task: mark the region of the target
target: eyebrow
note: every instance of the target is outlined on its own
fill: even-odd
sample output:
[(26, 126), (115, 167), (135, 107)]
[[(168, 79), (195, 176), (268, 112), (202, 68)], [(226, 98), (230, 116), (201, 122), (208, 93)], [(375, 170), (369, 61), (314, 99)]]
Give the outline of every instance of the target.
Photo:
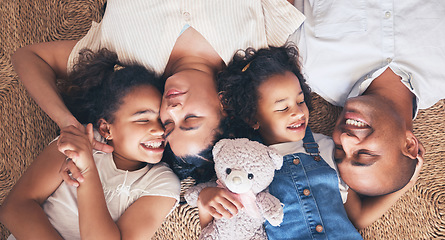
[[(282, 98), (284, 99), (280, 99), (274, 102), (276, 104), (284, 101), (288, 99), (286, 98)], [(302, 95), (303, 93), (303, 92), (302, 90), (299, 94), (298, 92), (298, 96)]]
[(189, 131), (198, 129), (203, 125), (201, 124), (197, 125), (199, 126), (190, 127), (186, 127), (180, 126), (179, 128), (184, 131)]
[[(190, 131), (199, 129), (202, 125), (201, 123), (200, 125), (192, 127), (187, 127), (179, 126), (179, 130), (180, 129), (184, 131)], [(174, 131), (174, 129), (172, 130), (165, 135), (165, 139), (166, 138)]]
[[(356, 160), (351, 161), (351, 165), (355, 166), (366, 167), (371, 166), (377, 162), (379, 159), (380, 161), (380, 156), (372, 156), (367, 158), (370, 159), (368, 158), (372, 159), (365, 162), (367, 163), (363, 163)], [(360, 157), (357, 158), (360, 159)]]
[[(361, 158), (360, 155), (357, 156), (360, 156), (354, 159), (350, 161), (351, 165), (356, 166), (363, 167), (367, 167), (372, 165), (376, 163), (382, 157), (379, 155), (373, 155), (369, 154), (370, 157), (367, 158), (372, 160), (369, 161), (368, 159), (367, 163), (363, 163), (358, 161), (356, 161)], [(339, 150), (344, 151), (342, 147), (342, 145), (335, 144), (334, 151)], [(335, 158), (333, 155), (334, 162), (338, 163), (342, 163), (344, 158), (343, 159)]]
[(131, 115), (134, 115), (132, 116), (139, 115), (148, 113), (151, 114), (159, 114), (159, 112), (157, 112), (151, 109), (148, 109), (144, 110), (138, 111)]

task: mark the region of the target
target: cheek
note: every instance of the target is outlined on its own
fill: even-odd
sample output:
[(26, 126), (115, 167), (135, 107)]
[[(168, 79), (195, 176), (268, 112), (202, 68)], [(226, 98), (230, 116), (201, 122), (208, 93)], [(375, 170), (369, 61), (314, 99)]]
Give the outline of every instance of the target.
[(310, 115), (309, 110), (306, 104), (305, 103), (302, 110), (304, 114), (306, 116), (306, 120), (307, 122)]
[(165, 121), (168, 116), (167, 107), (167, 103), (163, 101), (161, 104), (160, 109), (160, 113), (159, 115), (161, 120), (164, 121)]
[(340, 136), (341, 132), (339, 128), (335, 127), (332, 133), (332, 139), (336, 145), (341, 145), (340, 138)]
[(339, 173), (341, 179), (349, 186), (354, 189), (361, 185), (360, 183), (361, 181), (362, 183), (364, 174), (363, 174), (359, 171), (357, 171), (356, 167), (352, 166), (349, 163), (345, 162), (341, 162), (343, 163), (338, 163), (337, 166)]

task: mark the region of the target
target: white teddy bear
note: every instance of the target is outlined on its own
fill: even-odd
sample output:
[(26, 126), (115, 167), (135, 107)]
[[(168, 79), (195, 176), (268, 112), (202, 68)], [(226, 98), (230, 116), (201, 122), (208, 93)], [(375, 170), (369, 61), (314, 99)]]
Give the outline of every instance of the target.
[(277, 226), (283, 221), (283, 210), (281, 202), (268, 192), (267, 188), (273, 179), (275, 170), (281, 169), (282, 163), (282, 157), (275, 150), (260, 143), (243, 138), (238, 139), (223, 139), (216, 143), (213, 149), (213, 154), (216, 174), (218, 179), (218, 183), (214, 182), (199, 184), (189, 189), (185, 194), (185, 198), (190, 205), (196, 207), (199, 193), (204, 187), (215, 186), (225, 187), (232, 192), (237, 194), (244, 207), (238, 214), (230, 219), (225, 218), (215, 219), (203, 229), (201, 234), (200, 239), (221, 239), (228, 240), (267, 239), (263, 226), (264, 221), (267, 220), (272, 226)]

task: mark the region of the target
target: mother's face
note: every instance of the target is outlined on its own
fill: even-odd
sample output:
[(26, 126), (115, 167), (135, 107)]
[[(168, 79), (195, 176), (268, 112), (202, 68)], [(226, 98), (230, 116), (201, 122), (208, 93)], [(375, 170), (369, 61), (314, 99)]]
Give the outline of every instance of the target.
[(195, 70), (187, 70), (175, 74), (167, 79), (161, 105), (160, 114), (161, 120), (165, 127), (165, 131), (166, 139), (175, 155), (182, 156), (197, 154), (213, 143), (215, 134), (218, 132), (218, 127), (223, 115), (222, 108), (217, 93), (215, 80), (213, 76), (203, 72)]

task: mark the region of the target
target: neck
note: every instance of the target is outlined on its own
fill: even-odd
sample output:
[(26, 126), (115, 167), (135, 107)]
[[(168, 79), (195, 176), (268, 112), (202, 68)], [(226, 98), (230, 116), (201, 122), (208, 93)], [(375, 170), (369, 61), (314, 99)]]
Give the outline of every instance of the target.
[(382, 98), (386, 101), (393, 106), (394, 111), (402, 117), (405, 121), (407, 129), (412, 130), (413, 108), (413, 104), (414, 94), (401, 82), (401, 78), (397, 75), (388, 67), (381, 75), (374, 80), (368, 88), (363, 94), (364, 95), (377, 97)]
[(202, 35), (192, 27), (189, 27), (186, 31), (179, 36), (171, 52), (169, 60), (165, 69), (164, 77), (168, 77), (185, 68), (198, 68), (198, 70), (202, 70), (202, 68), (211, 70), (215, 74), (224, 68), (225, 64), (219, 55)]
[(134, 160), (129, 160), (131, 159), (126, 158), (118, 153), (116, 153), (115, 151), (111, 154), (113, 154), (113, 160), (117, 168), (121, 170), (130, 171), (134, 171), (142, 168), (146, 166), (147, 164), (146, 162), (142, 162)]
[(169, 63), (168, 70), (166, 67), (165, 75), (170, 76), (183, 71), (192, 70), (200, 71), (211, 75), (217, 75), (215, 74), (221, 70), (222, 70), (222, 66), (214, 64), (212, 64), (206, 59), (201, 57), (195, 56), (184, 56), (174, 60)]

